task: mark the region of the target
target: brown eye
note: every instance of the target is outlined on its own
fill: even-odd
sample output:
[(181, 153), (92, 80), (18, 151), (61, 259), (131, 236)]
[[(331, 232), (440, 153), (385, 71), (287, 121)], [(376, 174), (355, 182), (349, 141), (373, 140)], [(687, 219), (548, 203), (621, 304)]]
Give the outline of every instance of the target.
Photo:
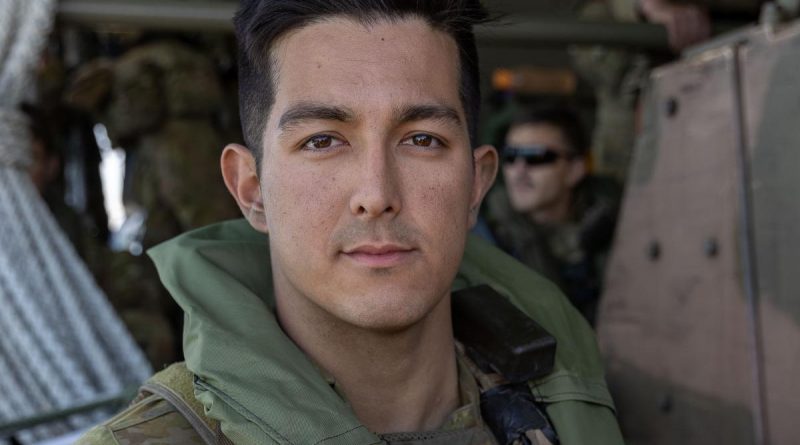
[(429, 147), (433, 142), (433, 136), (421, 134), (419, 135), (412, 136), (413, 144), (418, 146)]
[(401, 142), (403, 144), (421, 148), (437, 148), (444, 147), (444, 143), (438, 138), (429, 134), (424, 133), (420, 133), (411, 136)]
[(308, 139), (303, 146), (304, 150), (325, 150), (333, 148), (345, 143), (340, 139), (330, 135), (317, 135)]

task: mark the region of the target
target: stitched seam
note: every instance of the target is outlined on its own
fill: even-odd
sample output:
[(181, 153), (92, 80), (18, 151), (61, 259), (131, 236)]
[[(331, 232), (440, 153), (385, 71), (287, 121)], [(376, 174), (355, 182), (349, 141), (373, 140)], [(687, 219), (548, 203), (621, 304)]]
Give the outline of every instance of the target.
[(115, 445), (119, 445), (119, 442), (116, 437), (116, 436), (114, 433), (116, 432), (107, 426), (104, 426), (104, 427), (114, 441), (114, 443)]
[[(320, 440), (313, 445), (318, 445), (332, 439), (334, 439), (350, 433), (354, 431), (364, 427), (362, 424), (351, 429), (335, 435), (326, 437)], [(381, 441), (377, 442), (374, 442), (369, 445), (379, 444), (383, 442)]]
[(198, 378), (195, 378), (195, 385), (203, 389), (212, 393), (221, 399), (227, 404), (246, 415), (244, 417), (248, 419), (267, 435), (274, 437), (276, 436), (286, 444), (295, 445), (279, 432), (261, 419), (245, 407), (232, 398), (205, 382)]
[(451, 436), (456, 437), (464, 434), (464, 432), (475, 429), (479, 429), (479, 427), (470, 427), (470, 428), (440, 431), (417, 432), (405, 433), (391, 433), (383, 435), (379, 435), (383, 440), (391, 441), (427, 440), (434, 439), (446, 438)]
[[(153, 409), (149, 410), (151, 417), (143, 418), (125, 419), (125, 416), (129, 414), (127, 410), (122, 412), (117, 416), (109, 421), (107, 424), (109, 430), (115, 432), (146, 423), (175, 411), (171, 406), (165, 406), (162, 410), (166, 408), (168, 410), (161, 412), (155, 411), (158, 415), (152, 415)], [(142, 401), (144, 405), (160, 400), (159, 396), (153, 395), (146, 398)]]

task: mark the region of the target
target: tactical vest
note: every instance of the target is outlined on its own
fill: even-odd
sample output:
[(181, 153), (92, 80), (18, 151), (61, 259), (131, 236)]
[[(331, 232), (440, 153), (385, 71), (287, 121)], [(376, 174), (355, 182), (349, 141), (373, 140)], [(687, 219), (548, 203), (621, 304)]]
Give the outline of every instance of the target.
[[(231, 445), (231, 441), (222, 433), (219, 422), (206, 416), (202, 405), (194, 396), (193, 382), (194, 376), (186, 367), (184, 362), (174, 364), (156, 374), (142, 386), (138, 395), (129, 408), (104, 424), (119, 444), (157, 443), (172, 445), (204, 444), (209, 445)], [(389, 434), (381, 437), (387, 445), (443, 445), (447, 444), (480, 445), (493, 445), (499, 443), (492, 435), (488, 428), (484, 427), (479, 432), (474, 429), (401, 434)], [(545, 415), (540, 411), (541, 428), (525, 431), (523, 437), (503, 445), (554, 445), (548, 436), (552, 437), (553, 430)], [(469, 362), (468, 368), (478, 384), (482, 394), (496, 387), (499, 376), (481, 372), (461, 351), (458, 358)]]

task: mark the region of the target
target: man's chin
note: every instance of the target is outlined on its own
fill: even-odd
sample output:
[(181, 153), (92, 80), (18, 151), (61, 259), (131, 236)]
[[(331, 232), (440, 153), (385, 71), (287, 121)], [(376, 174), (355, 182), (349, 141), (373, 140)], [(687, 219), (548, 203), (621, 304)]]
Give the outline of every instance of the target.
[(442, 298), (419, 296), (415, 298), (408, 298), (409, 293), (384, 294), (380, 295), (373, 294), (354, 298), (351, 296), (346, 303), (338, 307), (336, 316), (341, 320), (358, 328), (374, 332), (387, 334), (398, 333), (412, 328), (435, 312), (436, 307), (441, 303)]

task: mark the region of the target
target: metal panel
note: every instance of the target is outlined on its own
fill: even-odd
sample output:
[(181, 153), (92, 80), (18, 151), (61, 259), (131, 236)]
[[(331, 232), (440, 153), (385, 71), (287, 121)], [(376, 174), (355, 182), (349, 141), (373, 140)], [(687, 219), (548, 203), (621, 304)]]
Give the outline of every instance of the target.
[(653, 93), (647, 107), (647, 127), (638, 147), (607, 278), (608, 286), (601, 308), (598, 334), (609, 363), (609, 378), (616, 392), (621, 418), (631, 443), (666, 444), (737, 443), (796, 444), (800, 405), (800, 230), (800, 31), (800, 21), (777, 29), (754, 27), (725, 42), (655, 73)]
[[(551, 10), (549, 15), (517, 16), (499, 23), (476, 27), (475, 33), (480, 44), (504, 47), (528, 47), (532, 45), (601, 44), (656, 50), (668, 49), (667, 32), (663, 26), (643, 23), (631, 23), (583, 21), (564, 15), (553, 15)], [(125, 0), (61, 0), (59, 4), (58, 17), (61, 21), (74, 24), (112, 26), (126, 26), (146, 29), (229, 32), (233, 30), (232, 18), (237, 7), (236, 1), (216, 1), (200, 0), (191, 2), (172, 0), (155, 1)]]
[(760, 324), (762, 329), (761, 336), (764, 344), (763, 359), (765, 372), (767, 429), (773, 444), (797, 444), (800, 413), (800, 266), (800, 145), (800, 22), (792, 26), (774, 33), (769, 31), (756, 34), (742, 51), (743, 85), (751, 161), (754, 233), (758, 271)]
[(739, 192), (740, 178), (737, 148), (737, 122), (734, 73), (736, 59), (733, 49), (721, 48), (657, 71), (647, 109), (647, 133), (638, 146), (607, 276), (607, 287), (602, 303), (598, 334), (608, 361), (609, 377), (629, 443), (666, 444), (750, 444), (754, 434), (750, 410), (753, 395), (747, 302), (742, 288), (739, 236)]

